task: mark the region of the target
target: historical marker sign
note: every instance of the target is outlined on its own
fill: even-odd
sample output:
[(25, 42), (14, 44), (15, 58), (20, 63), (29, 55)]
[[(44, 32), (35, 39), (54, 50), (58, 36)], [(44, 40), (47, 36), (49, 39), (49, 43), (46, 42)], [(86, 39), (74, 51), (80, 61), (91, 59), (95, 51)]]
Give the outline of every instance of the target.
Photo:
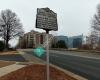
[[(36, 28), (44, 29), (46, 31), (47, 45), (46, 51), (47, 53), (47, 58), (46, 56), (47, 62), (47, 80), (50, 80), (49, 73), (49, 45), (48, 40), (49, 36), (48, 38), (49, 31), (53, 30), (56, 31), (58, 30), (57, 18), (57, 14), (53, 12), (53, 11), (48, 8), (39, 8), (37, 9), (36, 22)], [(35, 51), (37, 55), (38, 53), (38, 56), (41, 56), (44, 52), (44, 50), (40, 48), (38, 50), (38, 47)]]
[(39, 8), (37, 9), (36, 22), (36, 28), (44, 29), (45, 30), (50, 30), (48, 31), (52, 30), (57, 31), (58, 29), (57, 18), (57, 14), (53, 12), (53, 11), (48, 8)]

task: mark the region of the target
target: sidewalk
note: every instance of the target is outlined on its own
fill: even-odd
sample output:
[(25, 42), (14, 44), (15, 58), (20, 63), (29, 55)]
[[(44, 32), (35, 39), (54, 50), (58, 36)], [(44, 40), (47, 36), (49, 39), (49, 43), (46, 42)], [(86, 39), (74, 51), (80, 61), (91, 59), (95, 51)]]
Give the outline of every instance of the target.
[(19, 69), (25, 67), (27, 65), (23, 65), (14, 64), (0, 68), (0, 77), (5, 75), (9, 73)]
[(24, 53), (26, 52), (19, 51), (19, 55), (20, 53), (24, 58), (26, 61), (36, 63), (46, 63), (44, 61), (39, 59), (35, 57), (30, 54)]

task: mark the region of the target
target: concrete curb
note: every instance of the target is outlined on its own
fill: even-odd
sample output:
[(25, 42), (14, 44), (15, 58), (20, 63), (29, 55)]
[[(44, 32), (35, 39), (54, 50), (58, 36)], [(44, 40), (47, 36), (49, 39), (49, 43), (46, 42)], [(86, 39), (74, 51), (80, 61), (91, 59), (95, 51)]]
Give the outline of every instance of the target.
[[(89, 80), (81, 76), (75, 74), (67, 70), (61, 68), (55, 65), (51, 64), (50, 63), (51, 66), (61, 71), (74, 78), (78, 80)], [(46, 64), (46, 62), (45, 61), (34, 56), (35, 59), (41, 61), (40, 63), (35, 63), (37, 64), (41, 64), (41, 62), (44, 62), (42, 64)], [(22, 52), (22, 51), (21, 50), (21, 52)], [(30, 55), (30, 54), (29, 53), (29, 55)]]
[[(67, 70), (61, 68), (57, 66), (50, 63), (50, 67), (51, 66), (61, 71), (74, 78), (78, 80), (89, 80), (81, 76), (75, 74)], [(39, 58), (35, 57), (38, 59), (39, 59)], [(42, 60), (42, 61), (43, 61), (44, 60)], [(45, 61), (45, 63), (46, 63), (46, 62)], [(40, 60), (41, 60), (41, 59), (40, 59)]]
[(75, 74), (67, 70), (61, 68), (55, 65), (51, 64), (50, 63), (51, 66), (59, 70), (72, 77), (78, 80), (89, 80), (81, 76)]

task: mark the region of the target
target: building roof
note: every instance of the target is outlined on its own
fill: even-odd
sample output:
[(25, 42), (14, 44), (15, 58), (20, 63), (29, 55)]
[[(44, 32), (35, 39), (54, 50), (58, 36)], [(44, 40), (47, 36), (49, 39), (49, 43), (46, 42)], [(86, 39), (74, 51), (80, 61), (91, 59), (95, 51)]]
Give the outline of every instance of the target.
[(31, 31), (24, 34), (25, 35), (27, 35), (32, 33), (39, 34), (39, 32), (32, 30)]

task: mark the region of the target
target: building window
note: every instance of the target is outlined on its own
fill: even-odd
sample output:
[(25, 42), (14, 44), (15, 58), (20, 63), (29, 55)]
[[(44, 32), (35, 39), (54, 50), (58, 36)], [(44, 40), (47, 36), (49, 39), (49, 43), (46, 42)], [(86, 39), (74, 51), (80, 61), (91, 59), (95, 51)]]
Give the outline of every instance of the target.
[(40, 35), (40, 43), (43, 44), (43, 35)]

